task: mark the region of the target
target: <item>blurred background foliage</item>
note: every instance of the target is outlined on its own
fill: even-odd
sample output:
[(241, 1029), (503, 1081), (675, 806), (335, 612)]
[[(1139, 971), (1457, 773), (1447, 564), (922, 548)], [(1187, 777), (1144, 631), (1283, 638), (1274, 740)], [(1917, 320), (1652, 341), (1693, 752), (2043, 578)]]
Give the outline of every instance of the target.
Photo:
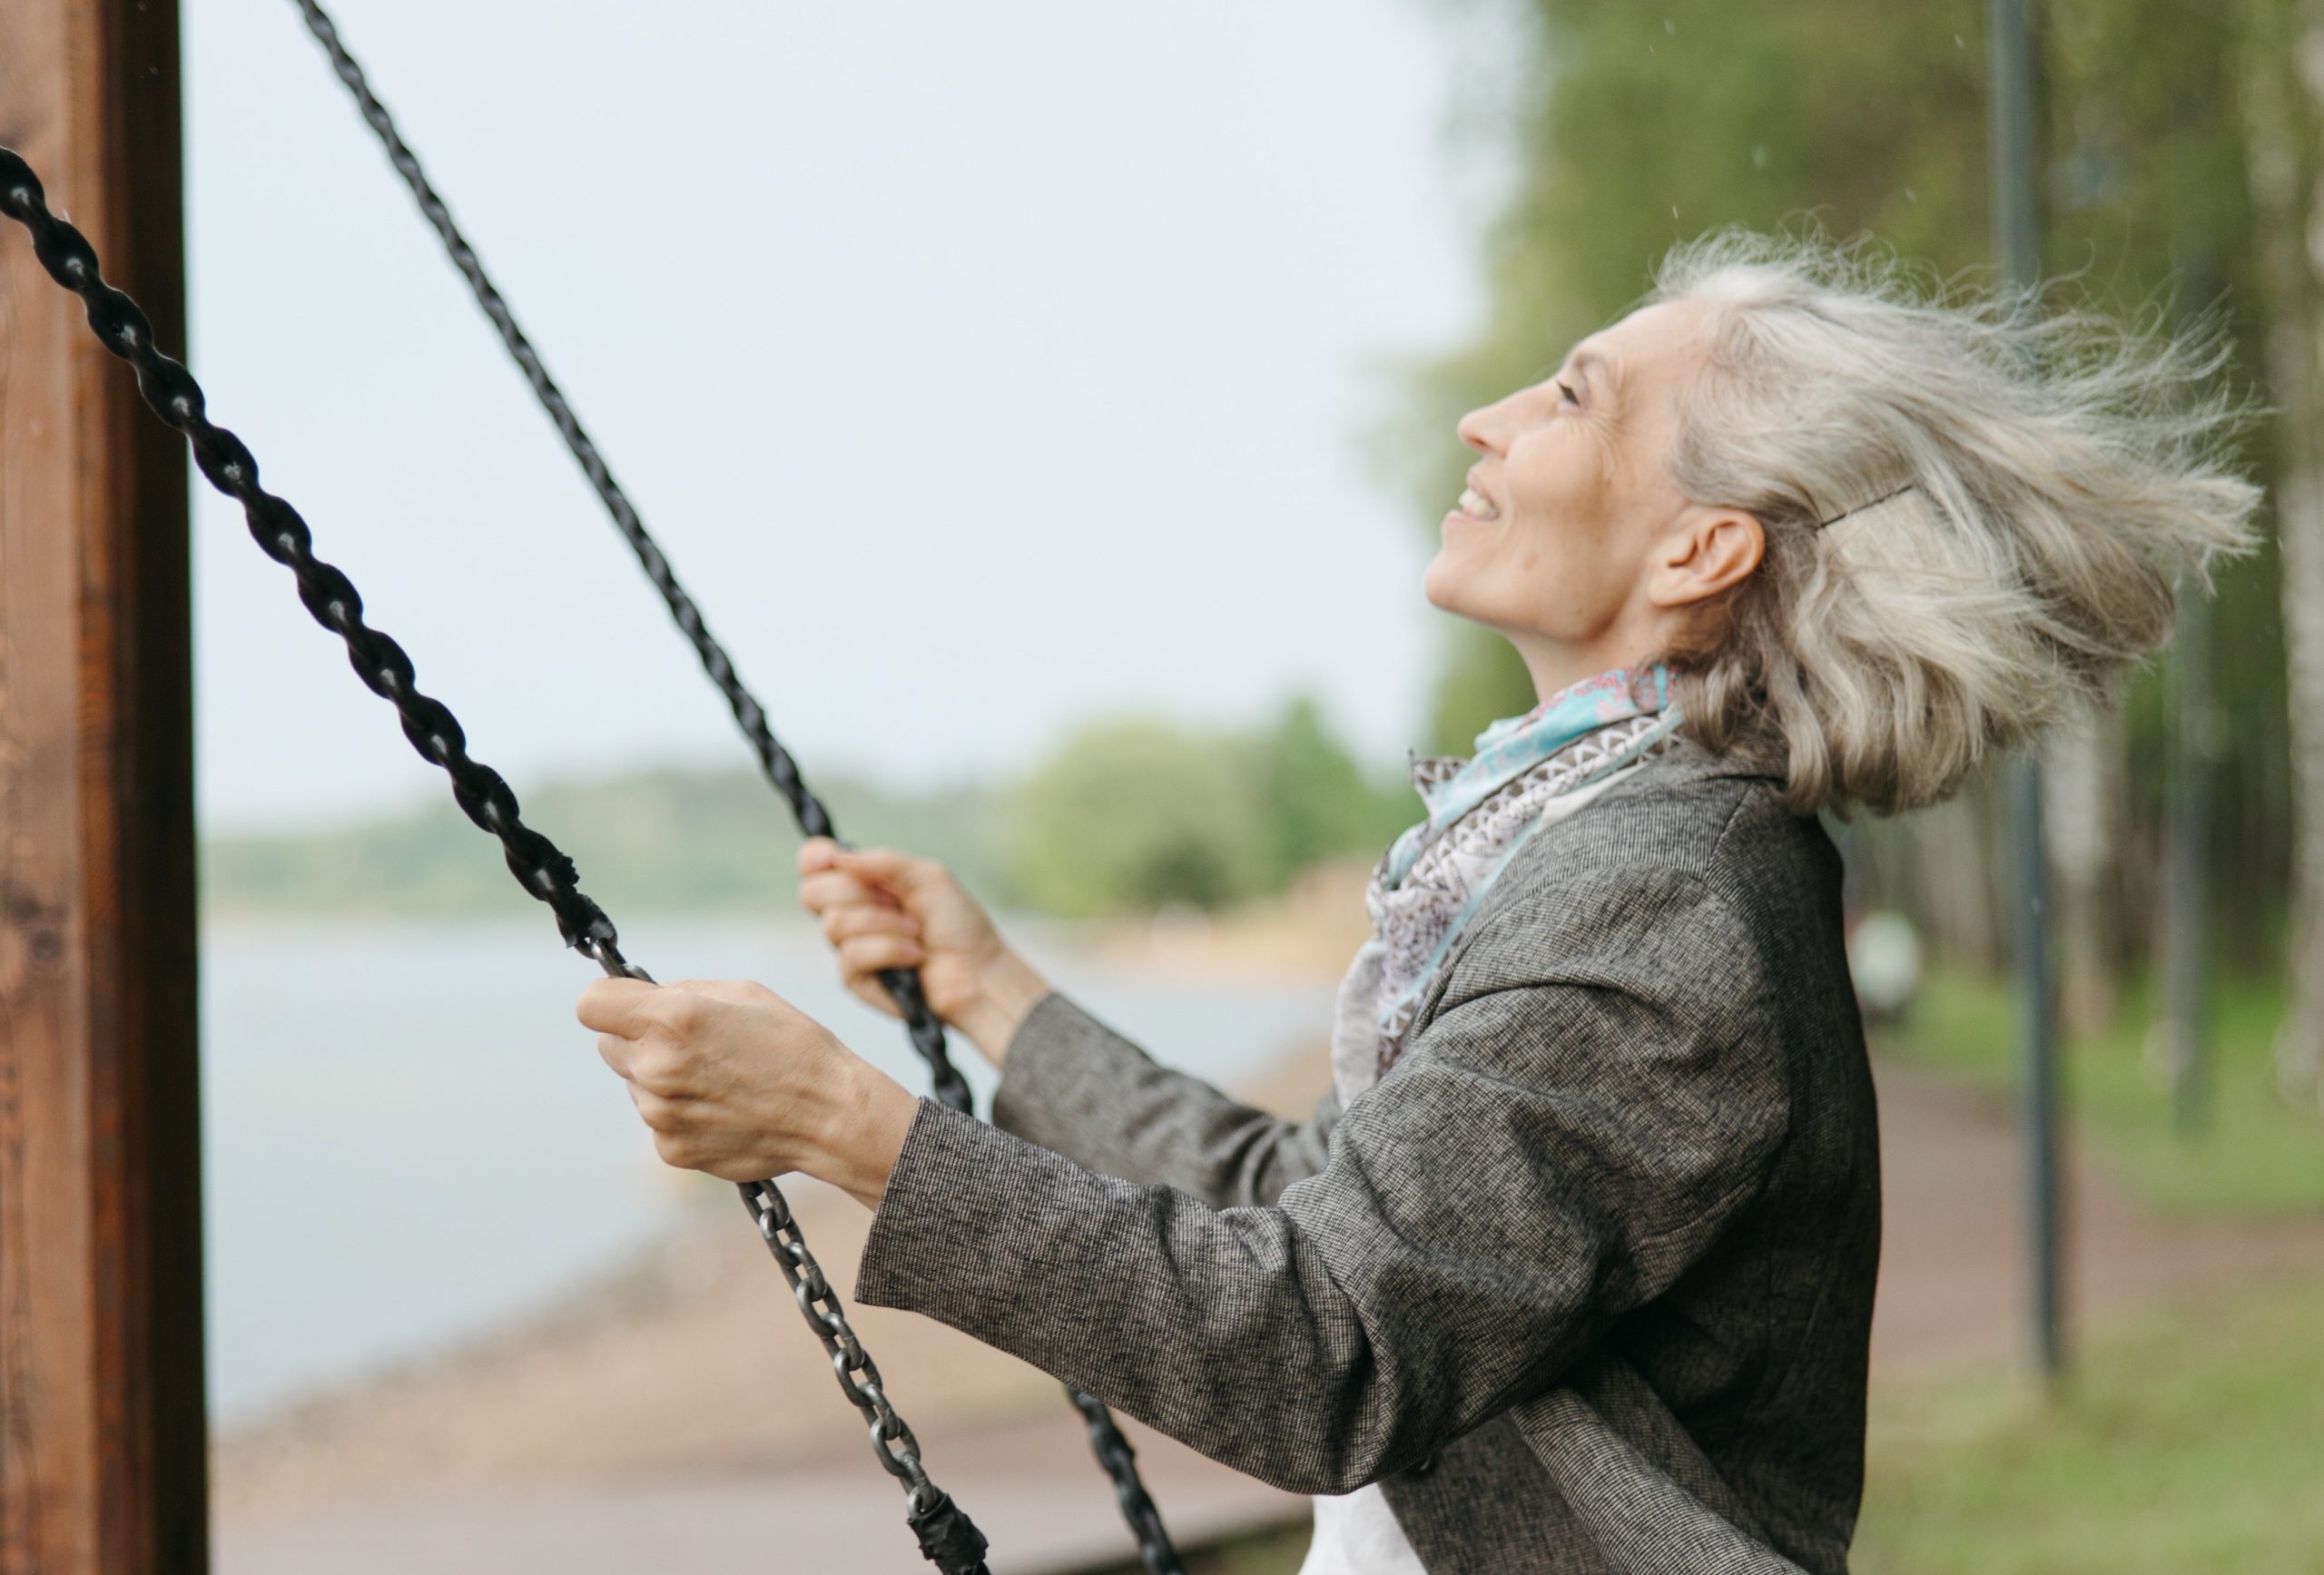
[[(1669, 245), (1722, 226), (1822, 231), (1925, 265), (1929, 281), (1972, 289), (1992, 282), (1982, 0), (1904, 0), (1872, 10), (1839, 0), (1776, 0), (1745, 8), (1697, 0), (1640, 7), (1585, 0), (1453, 0), (1459, 11), (1492, 14), (1534, 51), (1501, 133), (1513, 142), (1514, 187), (1490, 240), (1491, 312), (1472, 341), (1421, 377), (1411, 422), (1419, 431), (1446, 430), (1462, 411), (1548, 374), (1572, 343), (1636, 304)], [(2208, 5), (2181, 0), (2064, 0), (2044, 6), (2049, 223), (2043, 250), (2057, 299), (2157, 327), (2206, 318), (2227, 338), (2230, 387), (2264, 402), (2267, 305), (2251, 198), (2242, 80), (2256, 47), (2254, 10), (2290, 10), (2290, 0)], [(2279, 955), (2292, 835), (2280, 565), (2271, 550), (2226, 568), (2218, 583), (2216, 856), (2223, 959), (2267, 969)], [(2157, 884), (2170, 731), (2168, 657), (2139, 678), (2102, 745), (2111, 754), (2094, 806), (2104, 832), (2092, 906), (2102, 918), (2080, 1009), (2102, 1016), (2118, 976), (2142, 954)], [(2004, 933), (1997, 857), (1960, 866), (1961, 847), (1994, 849), (1996, 817), (1981, 792), (1958, 813), (1868, 829), (1857, 841), (1875, 886), (1861, 896), (1904, 906), (1934, 926), (1945, 952), (1979, 964), (1998, 964)], [(1457, 746), (1488, 719), (1531, 703), (1524, 674), (1498, 638), (1477, 633), (1461, 640), (1440, 681), (1432, 733), (1438, 747)], [(1456, 492), (1468, 456), (1443, 447), (1418, 485), (1432, 504)], [(2264, 477), (2274, 459), (2266, 422), (2248, 431), (2249, 459)]]
[(1201, 733), (1157, 721), (1102, 722), (1077, 733), (1009, 795), (1004, 889), (1019, 902), (1051, 914), (1078, 918), (1186, 906), (1211, 910), (1283, 891), (1299, 873), (1324, 862), (1374, 856), (1412, 817), (1410, 791), (1372, 781), (1328, 729), (1318, 706), (1303, 697), (1289, 703), (1271, 726), (1248, 733)]

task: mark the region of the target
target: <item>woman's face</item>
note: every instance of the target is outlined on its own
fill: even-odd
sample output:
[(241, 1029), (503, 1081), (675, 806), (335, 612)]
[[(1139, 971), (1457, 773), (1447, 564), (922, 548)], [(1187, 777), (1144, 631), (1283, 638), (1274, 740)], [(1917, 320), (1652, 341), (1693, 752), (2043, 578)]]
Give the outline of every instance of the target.
[(1704, 308), (1675, 301), (1643, 309), (1577, 345), (1554, 378), (1467, 415), (1459, 425), (1460, 437), (1480, 454), (1459, 505), (1443, 519), (1441, 549), (1425, 572), (1424, 592), (1436, 606), (1503, 632), (1518, 647), (1543, 691), (1669, 650), (1688, 609), (1756, 568), (1761, 546), (1758, 523), (1748, 515), (1691, 504), (1669, 479), (1665, 460), (1677, 429), (1677, 393), (1700, 356), (1696, 336)]

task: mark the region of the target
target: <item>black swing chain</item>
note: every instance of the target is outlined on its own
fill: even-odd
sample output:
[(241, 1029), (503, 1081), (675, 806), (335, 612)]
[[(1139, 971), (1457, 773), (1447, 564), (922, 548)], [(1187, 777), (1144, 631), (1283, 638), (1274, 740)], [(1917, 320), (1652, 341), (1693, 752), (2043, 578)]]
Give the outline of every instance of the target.
[[(794, 759), (772, 733), (764, 708), (745, 687), (728, 652), (712, 634), (699, 607), (676, 577), (665, 556), (464, 234), (328, 15), (315, 0), (292, 0), (394, 168), (587, 478), (680, 631), (694, 647), (703, 669), (724, 698), (770, 784), (784, 798), (804, 836), (836, 836), (828, 810), (806, 784)], [(936, 1096), (955, 1108), (968, 1108), (969, 1091), (950, 1058), (941, 1022), (929, 1009), (913, 972), (897, 970), (882, 979), (906, 1019), (914, 1050), (929, 1064)]]
[[(300, 599), (316, 621), (342, 638), (353, 669), (368, 688), (394, 705), (407, 738), (420, 755), (447, 773), (460, 809), (476, 825), (500, 840), (509, 871), (527, 892), (551, 908), (566, 942), (596, 962), (608, 976), (651, 979), (621, 954), (615, 926), (600, 907), (578, 889), (575, 863), (548, 837), (523, 823), (515, 794), (497, 771), (468, 754), (463, 729), (447, 705), (418, 690), (413, 663), (395, 640), (366, 624), (359, 591), (342, 571), (312, 555), (310, 528), (291, 505), (260, 486), (258, 462), (239, 438), (208, 420), (202, 389), (185, 366), (156, 349), (151, 321), (130, 297), (103, 281), (95, 251), (76, 228), (49, 211), (42, 183), (19, 153), (0, 146), (0, 208), (29, 231), (37, 259), (52, 279), (82, 300), (91, 329), (108, 351), (133, 367), (141, 396), (157, 417), (188, 439), (200, 471), (215, 488), (241, 503), (251, 535), (264, 553), (292, 570)], [(886, 1398), (876, 1367), (862, 1348), (775, 1185), (759, 1181), (738, 1188), (808, 1321), (830, 1354), (843, 1392), (871, 1422), (871, 1439), (881, 1463), (906, 1487), (909, 1520), (925, 1556), (948, 1575), (987, 1575), (984, 1540), (962, 1511), (928, 1479), (914, 1436)]]
[[(803, 835), (837, 837), (828, 810), (808, 786), (793, 756), (773, 734), (764, 708), (744, 685), (730, 656), (682, 584), (481, 261), (329, 16), (316, 0), (292, 0), (363, 118), (567, 447), (728, 707), (771, 784), (788, 803)], [(1183, 1575), (1182, 1565), (1137, 1471), (1133, 1450), (1103, 1403), (1068, 1385), (1066, 1393), (1088, 1427), (1093, 1452), (1108, 1476), (1149, 1575)], [(944, 1027), (927, 1001), (917, 970), (882, 970), (879, 979), (903, 1019), (912, 1048), (930, 1069), (932, 1097), (953, 1110), (973, 1115), (971, 1092), (950, 1057)]]

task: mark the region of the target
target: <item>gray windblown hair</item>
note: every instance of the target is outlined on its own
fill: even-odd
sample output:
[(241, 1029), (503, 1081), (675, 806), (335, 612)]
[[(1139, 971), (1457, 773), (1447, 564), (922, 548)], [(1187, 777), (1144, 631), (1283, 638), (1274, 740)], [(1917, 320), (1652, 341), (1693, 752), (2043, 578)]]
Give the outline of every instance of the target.
[(1679, 397), (1679, 434), (1669, 461), (1673, 481), (1693, 501), (1745, 508), (1764, 524), (1767, 556), (1693, 648), (1671, 657), (1687, 731), (1709, 747), (1764, 749), (1780, 761), (1795, 808), (1899, 812), (1945, 799), (1987, 757), (2111, 696), (2122, 675), (2170, 635), (2176, 578), (2205, 576), (2213, 556), (2247, 549), (2259, 492), (2221, 452), (2239, 410), (2214, 389), (2221, 353), (2211, 340), (2135, 333), (2085, 313), (2048, 311), (2034, 298), (1924, 295), (1895, 261), (1817, 241), (1726, 231), (1678, 248), (1663, 261), (1651, 300), (1704, 302), (1708, 359)]

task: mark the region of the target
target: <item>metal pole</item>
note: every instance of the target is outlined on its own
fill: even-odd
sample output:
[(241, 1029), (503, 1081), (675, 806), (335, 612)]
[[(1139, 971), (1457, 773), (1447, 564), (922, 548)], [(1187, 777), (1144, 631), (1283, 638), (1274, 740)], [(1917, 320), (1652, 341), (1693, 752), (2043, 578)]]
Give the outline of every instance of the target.
[[(2030, 751), (2014, 763), (2010, 772), (2015, 960), (2019, 988), (2023, 1071), (2022, 1116), (2026, 1150), (2028, 1237), (2035, 1355), (2044, 1376), (2055, 1378), (2064, 1366), (2061, 1254), (2063, 1206), (2058, 1137), (2059, 1082), (2053, 988), (2047, 940), (2047, 868), (2043, 832), (2043, 782), (2038, 759)], [(2032, 0), (1988, 0), (1994, 246), (2004, 281), (2029, 290), (2038, 283), (2040, 228), (2038, 95)]]

